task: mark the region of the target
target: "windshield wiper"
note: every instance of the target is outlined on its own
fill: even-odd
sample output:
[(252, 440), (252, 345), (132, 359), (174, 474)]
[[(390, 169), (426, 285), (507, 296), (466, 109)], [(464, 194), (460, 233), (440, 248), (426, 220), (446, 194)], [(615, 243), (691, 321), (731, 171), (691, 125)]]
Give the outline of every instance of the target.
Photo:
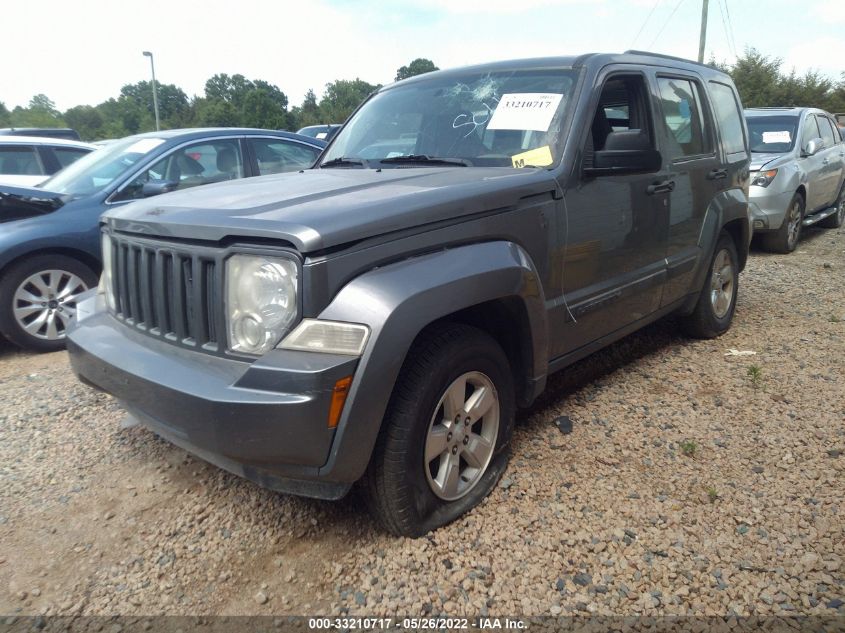
[(407, 155), (390, 157), (378, 160), (380, 163), (395, 164), (421, 164), (440, 165), (459, 166), (466, 167), (472, 165), (468, 160), (456, 158), (442, 158), (425, 155)]
[(366, 162), (365, 160), (352, 157), (338, 157), (323, 163), (319, 166), (322, 168), (327, 167), (338, 167), (357, 166), (366, 167)]

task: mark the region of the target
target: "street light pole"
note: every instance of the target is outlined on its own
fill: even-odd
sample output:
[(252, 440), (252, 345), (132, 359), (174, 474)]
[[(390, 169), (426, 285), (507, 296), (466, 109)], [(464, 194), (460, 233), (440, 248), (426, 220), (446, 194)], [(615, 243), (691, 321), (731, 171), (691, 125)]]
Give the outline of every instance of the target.
[(156, 131), (160, 131), (160, 124), (159, 109), (157, 95), (157, 89), (154, 66), (153, 55), (151, 51), (143, 51), (143, 55), (150, 58), (152, 78), (152, 86), (154, 109), (155, 117)]

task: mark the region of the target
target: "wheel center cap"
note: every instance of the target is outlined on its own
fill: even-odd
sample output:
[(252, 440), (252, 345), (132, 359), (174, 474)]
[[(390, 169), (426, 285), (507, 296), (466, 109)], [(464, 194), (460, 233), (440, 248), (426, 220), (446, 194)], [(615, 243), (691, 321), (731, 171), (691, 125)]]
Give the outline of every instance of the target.
[(60, 306), (58, 300), (54, 299), (50, 299), (48, 302), (48, 307), (51, 309), (56, 309)]

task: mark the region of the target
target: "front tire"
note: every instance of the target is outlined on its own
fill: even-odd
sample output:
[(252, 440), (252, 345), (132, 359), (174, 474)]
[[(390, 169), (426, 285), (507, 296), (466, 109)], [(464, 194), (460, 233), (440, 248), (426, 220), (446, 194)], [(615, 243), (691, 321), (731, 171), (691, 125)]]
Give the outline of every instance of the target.
[(797, 192), (790, 202), (786, 215), (780, 228), (776, 231), (763, 234), (761, 244), (765, 250), (772, 252), (786, 254), (793, 252), (797, 246), (802, 232), (805, 209), (805, 199)]
[(494, 488), (506, 466), (515, 413), (513, 380), (507, 357), (496, 341), (483, 331), (461, 324), (447, 324), (428, 331), (413, 345), (397, 380), (371, 461), (364, 479), (364, 493), (371, 512), (384, 528), (397, 536), (418, 537), (454, 520), (481, 502)]
[(737, 251), (734, 241), (726, 231), (721, 231), (708, 270), (708, 274), (693, 311), (682, 323), (688, 335), (698, 338), (709, 339), (718, 337), (730, 328), (735, 311), (739, 284), (739, 271)]
[(64, 348), (67, 328), (76, 311), (76, 302), (81, 293), (96, 285), (98, 277), (91, 269), (77, 260), (63, 255), (39, 255), (14, 264), (4, 272), (0, 281), (0, 332), (9, 340), (22, 348), (40, 352), (56, 351)]

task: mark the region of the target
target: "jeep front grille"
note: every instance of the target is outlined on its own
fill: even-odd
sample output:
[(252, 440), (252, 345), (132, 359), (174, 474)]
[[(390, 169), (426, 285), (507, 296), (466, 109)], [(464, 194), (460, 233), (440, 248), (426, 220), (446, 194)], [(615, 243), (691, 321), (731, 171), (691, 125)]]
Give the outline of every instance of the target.
[(130, 239), (112, 233), (113, 282), (116, 302), (115, 316), (128, 325), (152, 335), (177, 344), (214, 352), (225, 346), (219, 338), (226, 331), (222, 325), (222, 266), (218, 264), (217, 254), (212, 249), (183, 249), (178, 245), (150, 240)]

